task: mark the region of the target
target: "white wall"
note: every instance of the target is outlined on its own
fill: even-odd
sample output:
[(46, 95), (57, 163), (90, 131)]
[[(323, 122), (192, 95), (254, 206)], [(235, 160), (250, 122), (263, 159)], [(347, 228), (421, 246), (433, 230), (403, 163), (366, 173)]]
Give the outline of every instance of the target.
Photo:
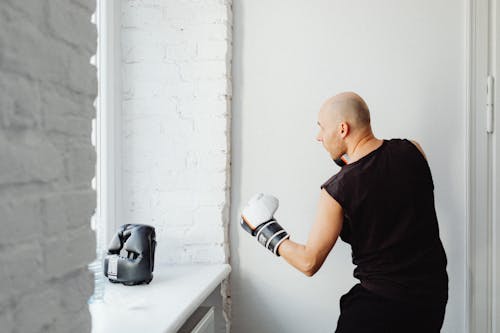
[(96, 27), (90, 21), (96, 1), (81, 0), (27, 1), (4, 0), (0, 2), (0, 219), (2, 229), (0, 236), (0, 324), (2, 332), (90, 332), (91, 321), (87, 301), (93, 290), (93, 277), (86, 267), (95, 257), (95, 234), (90, 228), (90, 220), (96, 205), (96, 195), (90, 184), (95, 171), (95, 150), (91, 143), (91, 120), (95, 115), (93, 103), (97, 93), (96, 68), (90, 64), (90, 57), (95, 54), (97, 42)]
[(122, 194), (121, 211), (124, 219), (118, 223), (143, 223), (155, 226), (157, 235), (156, 259), (158, 263), (223, 263), (228, 261), (228, 243), (227, 226), (229, 215), (229, 147), (230, 102), (231, 14), (229, 1), (122, 0), (121, 28), (123, 89), (122, 120)]
[(335, 328), (339, 313), (338, 299), (357, 281), (353, 279), (350, 247), (339, 239), (320, 271), (310, 279), (286, 263), (283, 259), (274, 257), (238, 226), (239, 211), (253, 193), (263, 191), (277, 195), (281, 204), (276, 216), (295, 241), (305, 243), (315, 216), (320, 184), (338, 171), (320, 144), (315, 141), (317, 112), (324, 99), (340, 91), (354, 90), (366, 99), (371, 111), (374, 133), (381, 138), (404, 137), (418, 140), (426, 152), (434, 176), (436, 204), (441, 236), (449, 260), (450, 296), (442, 332), (464, 332), (465, 311), (465, 83), (465, 1), (440, 0), (436, 1), (330, 1), (324, 0), (292, 1), (234, 0), (234, 8), (233, 99), (231, 240), (232, 327), (234, 332), (332, 332)]

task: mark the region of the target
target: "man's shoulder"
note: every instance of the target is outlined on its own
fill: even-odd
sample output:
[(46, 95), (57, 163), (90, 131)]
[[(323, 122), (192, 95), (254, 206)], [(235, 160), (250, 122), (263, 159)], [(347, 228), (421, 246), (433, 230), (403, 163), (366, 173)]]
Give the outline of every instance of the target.
[(321, 189), (328, 186), (333, 186), (333, 184), (335, 184), (334, 186), (339, 188), (344, 184), (349, 182), (350, 175), (353, 173), (353, 169), (351, 168), (342, 167), (338, 172), (333, 175), (320, 186), (320, 190)]
[(394, 145), (400, 144), (401, 145), (405, 145), (413, 147), (413, 146), (417, 148), (424, 157), (425, 157), (425, 154), (422, 147), (419, 143), (419, 142), (414, 139), (402, 138), (393, 138), (386, 140), (390, 143)]
[(427, 159), (423, 149), (419, 143), (415, 140), (410, 140), (418, 149), (425, 159)]
[(418, 141), (414, 139), (402, 138), (393, 138), (388, 140), (387, 140), (390, 144), (395, 145), (403, 145), (412, 148), (412, 149), (417, 148), (421, 155), (427, 160), (427, 158), (422, 147)]
[(321, 184), (320, 189), (324, 189), (323, 188), (328, 186), (334, 182), (338, 177), (339, 174), (341, 170), (335, 174), (328, 179), (324, 182)]

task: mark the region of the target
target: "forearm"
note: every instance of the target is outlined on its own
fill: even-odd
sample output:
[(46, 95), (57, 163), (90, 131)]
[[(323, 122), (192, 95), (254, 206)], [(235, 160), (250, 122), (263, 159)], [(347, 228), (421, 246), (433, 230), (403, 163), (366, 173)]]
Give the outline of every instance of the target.
[(319, 270), (335, 243), (341, 231), (344, 216), (342, 207), (327, 193), (324, 188), (321, 192), (317, 218), (311, 229), (308, 239), (305, 245), (293, 241), (289, 239), (290, 235), (286, 231), (274, 218), (274, 213), (278, 207), (278, 199), (272, 196), (259, 193), (253, 196), (247, 205), (243, 210), (241, 215), (240, 224), (244, 230), (257, 239), (258, 242), (264, 246), (274, 254), (281, 256), (291, 265), (308, 276), (312, 276)]
[(288, 239), (280, 245), (278, 249), (279, 255), (283, 257), (286, 261), (294, 267), (308, 276), (312, 276), (314, 273), (314, 261), (312, 257), (309, 253), (305, 245), (297, 243)]

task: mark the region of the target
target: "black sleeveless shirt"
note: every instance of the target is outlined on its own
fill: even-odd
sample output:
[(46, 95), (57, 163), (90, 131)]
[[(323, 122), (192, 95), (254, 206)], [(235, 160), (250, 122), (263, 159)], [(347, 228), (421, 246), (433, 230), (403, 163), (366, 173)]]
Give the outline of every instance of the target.
[(384, 140), (381, 146), (360, 159), (342, 167), (340, 171), (321, 185), (344, 209), (344, 220), (340, 236), (342, 240), (351, 245), (353, 263), (356, 267), (353, 274), (360, 281), (362, 286), (375, 293), (396, 299), (412, 301), (448, 301), (448, 276), (446, 271), (447, 259), (440, 237), (434, 202), (434, 187), (431, 172), (426, 160), (415, 145), (407, 139)]

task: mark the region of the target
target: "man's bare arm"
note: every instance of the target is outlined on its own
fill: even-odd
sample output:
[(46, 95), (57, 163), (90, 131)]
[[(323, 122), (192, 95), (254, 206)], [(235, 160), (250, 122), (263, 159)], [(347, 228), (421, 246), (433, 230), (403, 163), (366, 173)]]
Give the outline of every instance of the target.
[(425, 154), (422, 148), (418, 142), (414, 140), (410, 140), (419, 150), (421, 152), (425, 159), (427, 159)]
[(306, 245), (297, 243), (289, 239), (284, 241), (278, 249), (280, 255), (290, 264), (308, 276), (314, 275), (322, 265), (331, 250), (335, 244), (342, 228), (343, 218), (343, 210), (339, 203), (329, 195), (325, 189), (321, 189), (316, 220), (312, 227)]

